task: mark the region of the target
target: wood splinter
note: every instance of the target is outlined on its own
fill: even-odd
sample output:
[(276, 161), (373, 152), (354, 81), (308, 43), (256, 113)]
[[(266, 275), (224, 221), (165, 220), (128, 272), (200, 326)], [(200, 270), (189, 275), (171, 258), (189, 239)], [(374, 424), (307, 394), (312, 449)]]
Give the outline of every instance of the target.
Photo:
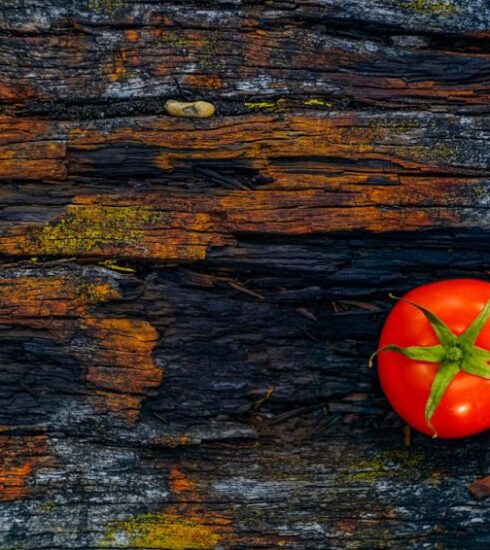
[(473, 497), (477, 499), (477, 500), (481, 500), (490, 496), (490, 476), (478, 480), (469, 485), (469, 490)]
[(184, 102), (175, 100), (167, 100), (164, 105), (165, 110), (169, 115), (178, 117), (199, 118), (210, 118), (215, 112), (215, 106), (207, 101)]

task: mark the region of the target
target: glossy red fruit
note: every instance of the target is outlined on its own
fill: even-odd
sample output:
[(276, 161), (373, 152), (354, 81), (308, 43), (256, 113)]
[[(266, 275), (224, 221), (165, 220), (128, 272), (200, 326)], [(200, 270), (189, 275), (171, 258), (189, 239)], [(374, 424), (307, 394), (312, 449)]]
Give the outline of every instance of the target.
[(407, 293), (394, 307), (387, 319), (381, 334), (378, 361), (379, 376), (383, 390), (395, 410), (409, 425), (426, 434), (446, 438), (458, 438), (472, 435), (490, 428), (490, 339), (490, 284), (481, 280), (457, 279), (423, 285)]

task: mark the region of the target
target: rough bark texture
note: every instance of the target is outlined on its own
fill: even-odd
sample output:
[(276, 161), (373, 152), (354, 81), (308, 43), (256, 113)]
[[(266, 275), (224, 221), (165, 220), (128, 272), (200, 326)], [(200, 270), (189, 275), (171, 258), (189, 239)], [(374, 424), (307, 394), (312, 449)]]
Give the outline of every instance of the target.
[[(390, 304), (388, 292), (400, 293), (425, 282), (450, 277), (487, 278), (490, 268), (490, 161), (490, 7), (485, 0), (313, 0), (142, 2), (130, 0), (3, 0), (0, 19), (0, 549), (137, 548), (490, 548), (490, 502), (474, 500), (466, 486), (490, 472), (489, 434), (451, 443), (414, 435), (411, 448), (404, 448), (401, 421), (391, 412), (366, 364)], [(202, 99), (216, 104), (217, 114), (209, 120), (182, 120), (164, 114), (166, 99)]]

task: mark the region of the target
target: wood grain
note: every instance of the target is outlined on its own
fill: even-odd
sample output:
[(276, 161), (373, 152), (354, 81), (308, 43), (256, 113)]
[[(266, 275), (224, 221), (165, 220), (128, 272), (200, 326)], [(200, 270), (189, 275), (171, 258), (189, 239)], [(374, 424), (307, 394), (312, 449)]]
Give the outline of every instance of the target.
[[(484, 0), (299, 0), (188, 2), (7, 0), (0, 11), (0, 548), (30, 550), (128, 548), (194, 549), (347, 548), (488, 548), (490, 502), (474, 500), (467, 486), (490, 472), (489, 434), (462, 441), (435, 441), (413, 433), (412, 447), (404, 448), (403, 423), (388, 406), (367, 361), (392, 302), (388, 297), (429, 281), (454, 277), (487, 278), (490, 270), (489, 161), (489, 5)], [(168, 99), (211, 101), (218, 110), (210, 120), (169, 117), (163, 106)]]

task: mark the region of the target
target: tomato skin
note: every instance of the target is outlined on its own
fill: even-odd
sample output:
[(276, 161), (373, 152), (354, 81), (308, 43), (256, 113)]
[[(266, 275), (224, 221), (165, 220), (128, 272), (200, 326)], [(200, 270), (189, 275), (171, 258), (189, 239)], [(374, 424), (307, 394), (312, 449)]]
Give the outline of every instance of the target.
[[(425, 406), (438, 368), (437, 364), (412, 360), (396, 352), (384, 351), (378, 355), (378, 369), (381, 385), (389, 401), (398, 414), (411, 426), (427, 435), (435, 435), (425, 419)], [(454, 378), (442, 399), (431, 420), (439, 438), (459, 438), (469, 436), (490, 429), (490, 381), (461, 371)], [(461, 335), (479, 313), (490, 298), (490, 283), (473, 279), (455, 279), (422, 285), (407, 293), (404, 297), (428, 309), (435, 314), (457, 335)], [(421, 311), (406, 302), (398, 301), (388, 316), (380, 336), (380, 348), (390, 343), (404, 347), (437, 345), (439, 342), (430, 324)], [(477, 346), (490, 350), (490, 322), (487, 322), (476, 341)]]

